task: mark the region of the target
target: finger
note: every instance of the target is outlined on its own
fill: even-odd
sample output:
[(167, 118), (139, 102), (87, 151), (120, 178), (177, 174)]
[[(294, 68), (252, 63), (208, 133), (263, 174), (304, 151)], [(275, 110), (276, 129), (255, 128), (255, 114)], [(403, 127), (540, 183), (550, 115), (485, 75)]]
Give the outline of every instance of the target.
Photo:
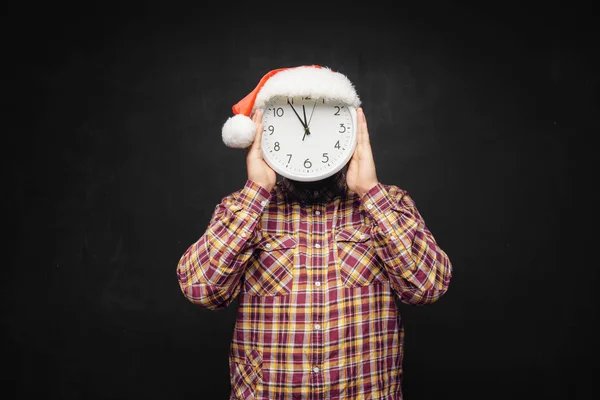
[(260, 154), (261, 148), (261, 141), (263, 128), (262, 119), (262, 114), (261, 110), (257, 109), (254, 113), (252, 118), (256, 125), (257, 126), (254, 140), (251, 146), (250, 151), (251, 152)]
[(361, 144), (366, 146), (370, 146), (370, 139), (368, 131), (368, 127), (364, 111), (361, 107), (357, 110), (358, 128), (358, 139)]
[(359, 151), (359, 146), (356, 146), (353, 152), (350, 162), (351, 164), (356, 162), (359, 158), (359, 154), (360, 150)]
[(255, 123), (258, 124), (262, 119), (262, 110), (260, 109), (256, 109), (253, 114), (252, 118)]

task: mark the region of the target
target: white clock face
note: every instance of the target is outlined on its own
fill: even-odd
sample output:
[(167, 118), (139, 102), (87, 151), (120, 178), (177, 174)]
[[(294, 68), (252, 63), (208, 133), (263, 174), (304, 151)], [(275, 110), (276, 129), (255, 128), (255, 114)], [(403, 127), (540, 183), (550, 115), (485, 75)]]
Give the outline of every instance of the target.
[(321, 180), (333, 175), (344, 167), (351, 158), (357, 143), (356, 120), (356, 108), (335, 102), (328, 102), (322, 99), (315, 100), (307, 97), (290, 97), (280, 96), (274, 98), (265, 105), (263, 112), (262, 154), (264, 159), (275, 172), (290, 179), (307, 182)]

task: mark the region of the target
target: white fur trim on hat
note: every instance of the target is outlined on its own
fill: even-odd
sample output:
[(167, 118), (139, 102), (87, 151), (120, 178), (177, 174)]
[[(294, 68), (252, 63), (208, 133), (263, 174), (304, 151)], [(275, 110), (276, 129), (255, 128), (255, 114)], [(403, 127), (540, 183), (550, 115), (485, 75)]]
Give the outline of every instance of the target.
[(335, 72), (328, 68), (301, 67), (285, 70), (276, 74), (269, 79), (257, 95), (254, 105), (254, 109), (261, 108), (273, 97), (281, 95), (285, 95), (290, 97), (299, 96), (309, 96), (315, 99), (324, 98), (326, 101), (331, 100), (340, 101), (345, 104), (357, 107), (360, 105), (360, 100), (353, 85), (347, 77), (339, 72)]

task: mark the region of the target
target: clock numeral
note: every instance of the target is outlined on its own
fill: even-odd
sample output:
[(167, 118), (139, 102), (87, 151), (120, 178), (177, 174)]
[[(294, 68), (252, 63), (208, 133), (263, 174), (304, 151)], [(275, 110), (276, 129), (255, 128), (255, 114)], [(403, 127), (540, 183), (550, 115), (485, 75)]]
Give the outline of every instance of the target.
[(279, 151), (280, 150), (280, 146), (279, 142), (275, 142), (274, 145), (274, 149), (275, 151)]
[(334, 106), (334, 107), (336, 110), (334, 113), (335, 116), (340, 116), (340, 112), (343, 107), (338, 106)]
[(273, 108), (270, 108), (269, 111), (273, 111), (273, 115), (276, 117), (282, 117), (284, 114), (284, 109), (281, 107), (277, 107)]
[(312, 162), (308, 159), (307, 158), (304, 162), (304, 167), (308, 169), (312, 167)]
[(328, 153), (323, 153), (323, 158), (322, 163), (327, 163), (329, 160)]
[(345, 123), (340, 123), (340, 130), (337, 132), (341, 133), (345, 133), (346, 129), (345, 125), (343, 124)]
[(290, 163), (292, 158), (292, 154), (286, 154), (287, 157), (288, 155), (288, 163), (287, 161), (288, 165)]
[(272, 125), (269, 125), (267, 128), (267, 129), (269, 133), (269, 135), (272, 135), (274, 133), (275, 129), (276, 128)]
[(334, 148), (339, 149), (340, 149), (341, 145), (340, 147), (340, 143), (339, 140), (335, 143)]

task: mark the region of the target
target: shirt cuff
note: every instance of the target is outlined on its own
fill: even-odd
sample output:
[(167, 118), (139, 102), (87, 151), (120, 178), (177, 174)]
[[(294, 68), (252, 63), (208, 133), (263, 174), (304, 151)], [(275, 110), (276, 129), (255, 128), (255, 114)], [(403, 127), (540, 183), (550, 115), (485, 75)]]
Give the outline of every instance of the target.
[(238, 205), (243, 209), (251, 213), (261, 214), (268, 203), (271, 196), (270, 192), (258, 184), (250, 180), (247, 180), (237, 199)]
[(388, 212), (394, 208), (394, 204), (383, 184), (378, 183), (363, 195), (361, 199), (363, 205), (369, 214), (377, 220), (379, 215), (384, 215)]

